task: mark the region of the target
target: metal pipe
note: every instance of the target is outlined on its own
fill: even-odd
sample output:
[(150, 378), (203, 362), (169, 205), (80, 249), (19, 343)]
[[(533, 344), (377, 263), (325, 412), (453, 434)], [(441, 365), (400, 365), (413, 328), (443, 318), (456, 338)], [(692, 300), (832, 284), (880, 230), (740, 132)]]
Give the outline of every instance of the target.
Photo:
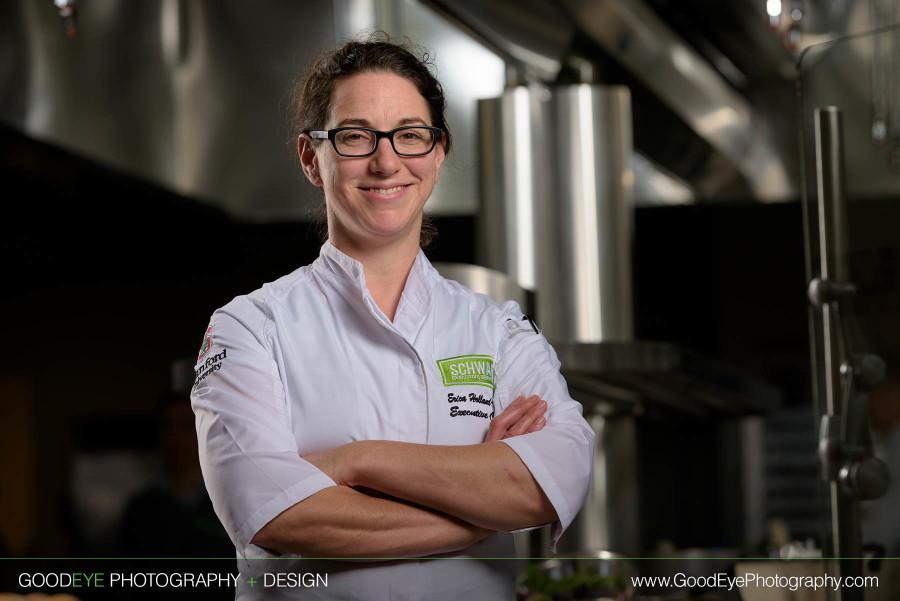
[[(841, 150), (841, 112), (837, 107), (816, 108), (814, 115), (816, 154), (817, 197), (820, 251), (820, 278), (839, 283), (849, 282), (849, 271), (847, 253), (846, 212), (846, 198)], [(831, 415), (840, 414), (841, 382), (840, 375), (841, 353), (841, 342), (832, 303), (825, 303), (823, 309), (825, 390), (827, 413)]]
[(841, 108), (831, 106), (814, 109), (815, 126), (819, 223), (822, 277), (841, 283), (849, 281), (847, 213), (846, 185), (843, 167), (841, 119)]
[[(841, 112), (838, 107), (815, 108), (814, 115), (821, 279), (839, 283), (849, 283), (847, 204), (842, 151)], [(861, 539), (858, 503), (841, 488), (837, 473), (833, 473), (835, 464), (840, 465), (840, 457), (826, 465), (830, 491), (831, 535), (833, 557), (837, 558), (836, 567), (839, 577), (861, 576)], [(846, 418), (841, 402), (842, 381), (840, 371), (846, 352), (840, 336), (836, 303), (828, 302), (822, 306), (823, 340), (823, 366), (825, 378), (825, 392), (828, 420), (839, 423)], [(835, 591), (835, 601), (862, 601), (862, 589), (845, 588)]]

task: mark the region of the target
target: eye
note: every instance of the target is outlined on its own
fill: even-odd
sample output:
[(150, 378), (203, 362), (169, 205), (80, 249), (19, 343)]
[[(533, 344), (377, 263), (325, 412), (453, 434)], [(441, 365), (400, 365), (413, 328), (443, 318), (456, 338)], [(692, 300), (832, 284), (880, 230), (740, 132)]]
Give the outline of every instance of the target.
[(398, 132), (400, 141), (405, 144), (418, 144), (425, 141), (425, 132), (428, 130), (409, 129)]
[(337, 142), (342, 145), (351, 146), (356, 146), (370, 142), (372, 137), (370, 133), (363, 130), (348, 130), (340, 132), (337, 136)]

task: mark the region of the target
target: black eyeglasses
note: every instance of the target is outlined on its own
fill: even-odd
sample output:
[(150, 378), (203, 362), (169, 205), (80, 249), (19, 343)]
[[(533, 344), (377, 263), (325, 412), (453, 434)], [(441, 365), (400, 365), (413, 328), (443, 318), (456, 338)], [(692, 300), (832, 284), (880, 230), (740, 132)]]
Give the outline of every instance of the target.
[(305, 132), (312, 138), (330, 140), (335, 150), (339, 155), (347, 157), (364, 157), (373, 154), (377, 148), (378, 142), (384, 137), (389, 139), (394, 150), (399, 156), (410, 157), (427, 155), (433, 150), (441, 136), (442, 132), (441, 128), (428, 126), (407, 126), (388, 131), (381, 131), (368, 128), (352, 127), (344, 127), (323, 131), (311, 131)]

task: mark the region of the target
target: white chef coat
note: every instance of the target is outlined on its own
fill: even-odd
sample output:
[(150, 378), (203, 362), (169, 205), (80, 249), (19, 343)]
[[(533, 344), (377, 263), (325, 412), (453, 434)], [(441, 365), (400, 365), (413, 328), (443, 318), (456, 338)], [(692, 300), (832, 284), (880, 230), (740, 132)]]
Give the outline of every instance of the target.
[[(400, 600), (514, 599), (516, 565), (512, 534), (498, 533), (448, 559), (431, 558), (351, 563), (276, 556), (249, 541), (263, 526), (287, 508), (335, 482), (300, 456), (360, 440), (391, 440), (425, 444), (459, 445), (483, 443), (492, 416), (500, 414), (517, 396), (537, 394), (549, 403), (543, 430), (503, 441), (519, 455), (555, 508), (560, 520), (552, 526), (554, 543), (579, 511), (589, 488), (594, 434), (583, 418), (581, 405), (570, 398), (553, 349), (515, 302), (500, 303), (441, 277), (420, 250), (408, 278), (392, 323), (378, 307), (367, 290), (363, 266), (326, 241), (316, 261), (248, 295), (238, 297), (213, 314), (197, 364), (192, 403), (196, 416), (203, 475), (216, 511), (236, 547), (241, 573), (237, 598), (367, 599)], [(328, 574), (328, 588), (264, 588), (260, 584), (266, 572)], [(258, 582), (251, 588), (247, 582), (252, 575)]]

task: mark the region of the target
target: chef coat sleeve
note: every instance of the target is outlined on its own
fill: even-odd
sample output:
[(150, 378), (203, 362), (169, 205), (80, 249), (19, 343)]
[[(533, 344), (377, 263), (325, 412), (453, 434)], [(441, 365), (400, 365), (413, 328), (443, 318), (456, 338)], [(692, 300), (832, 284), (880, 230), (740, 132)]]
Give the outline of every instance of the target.
[(582, 406), (569, 396), (566, 382), (560, 373), (560, 363), (554, 350), (531, 320), (522, 314), (518, 305), (510, 301), (503, 305), (501, 340), (497, 355), (495, 401), (499, 401), (498, 414), (519, 396), (537, 395), (547, 402), (546, 425), (540, 431), (510, 438), (502, 441), (511, 447), (525, 464), (555, 509), (559, 518), (552, 527), (552, 543), (554, 547), (562, 533), (570, 524), (580, 509), (586, 497), (590, 483), (595, 435), (582, 416)]
[(244, 556), (271, 556), (267, 551), (249, 543), (253, 536), (266, 524), (283, 511), (321, 489), (336, 485), (329, 477), (299, 456), (296, 441), (291, 431), (281, 379), (266, 338), (266, 328), (272, 324), (266, 317), (265, 306), (246, 297), (239, 297), (213, 314), (196, 369), (196, 378), (191, 396), (192, 406), (195, 411), (202, 473), (215, 510), (240, 554)]

